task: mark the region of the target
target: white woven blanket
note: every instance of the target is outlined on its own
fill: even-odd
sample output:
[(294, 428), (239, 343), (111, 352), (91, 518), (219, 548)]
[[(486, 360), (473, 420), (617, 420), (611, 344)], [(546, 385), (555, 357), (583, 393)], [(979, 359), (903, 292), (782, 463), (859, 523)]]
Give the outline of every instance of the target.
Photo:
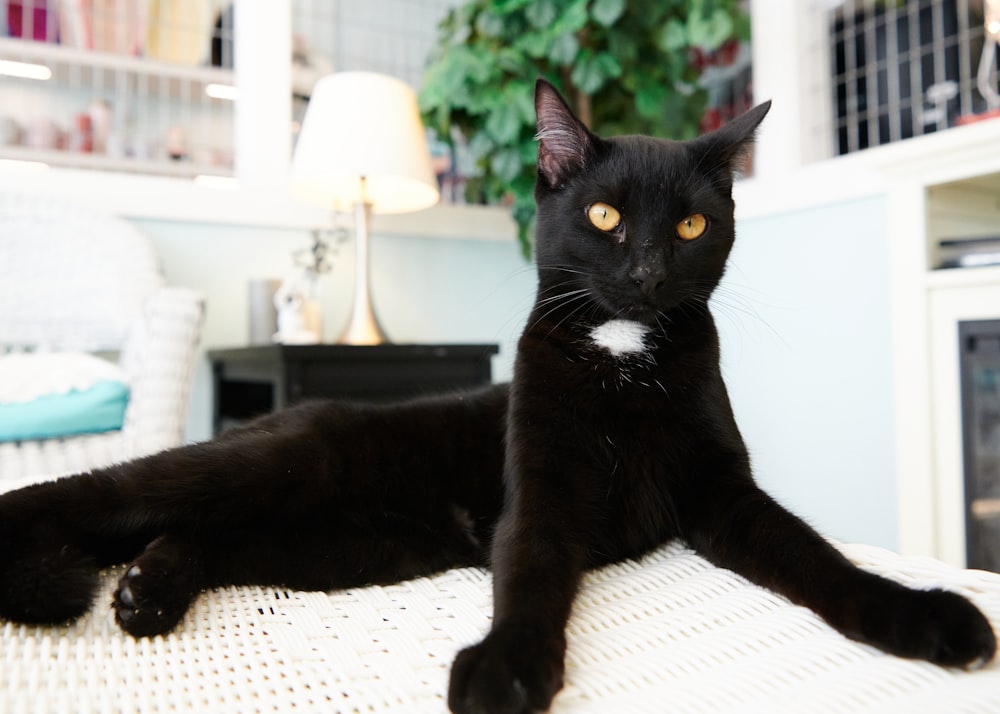
[[(0, 714), (59, 712), (203, 712), (211, 714), (269, 712), (444, 712), (449, 667), (457, 649), (479, 640), (489, 626), (491, 601), (489, 573), (468, 568), (397, 585), (326, 594), (254, 587), (228, 588), (207, 592), (198, 600), (177, 631), (163, 638), (136, 640), (118, 630), (107, 602), (119, 571), (107, 573), (104, 594), (90, 615), (69, 626), (42, 628), (4, 623), (0, 629)], [(552, 708), (555, 713), (821, 712), (1000, 713), (1000, 664), (971, 673), (898, 659), (844, 639), (812, 614), (673, 544), (636, 563), (620, 564), (588, 575), (568, 629), (567, 682)], [(980, 606), (995, 625), (1000, 625), (1000, 575), (957, 570), (930, 559), (903, 558), (882, 549), (849, 545), (844, 552), (862, 566), (916, 586), (941, 584), (967, 595)]]

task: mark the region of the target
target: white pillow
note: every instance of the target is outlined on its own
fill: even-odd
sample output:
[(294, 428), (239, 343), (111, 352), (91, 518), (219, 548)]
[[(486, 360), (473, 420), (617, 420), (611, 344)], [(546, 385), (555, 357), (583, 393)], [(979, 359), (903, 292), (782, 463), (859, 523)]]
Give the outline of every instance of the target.
[(68, 352), (64, 353), (13, 353), (0, 356), (0, 403), (28, 403), (43, 396), (68, 394), (74, 391), (86, 391), (99, 382), (108, 381), (127, 383), (125, 375), (118, 365), (90, 354)]

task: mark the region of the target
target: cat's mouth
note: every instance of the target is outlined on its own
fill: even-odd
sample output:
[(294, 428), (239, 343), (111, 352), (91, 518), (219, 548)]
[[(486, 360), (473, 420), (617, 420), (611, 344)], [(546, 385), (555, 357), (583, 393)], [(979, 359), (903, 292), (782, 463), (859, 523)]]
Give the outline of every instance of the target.
[(656, 325), (659, 312), (654, 306), (644, 303), (635, 303), (625, 307), (620, 313), (622, 318), (641, 323), (648, 326), (652, 327)]
[(643, 324), (648, 327), (655, 328), (661, 323), (664, 312), (661, 305), (659, 305), (651, 298), (638, 295), (623, 295), (614, 291), (603, 291), (599, 290), (592, 290), (591, 294), (611, 319), (621, 319)]

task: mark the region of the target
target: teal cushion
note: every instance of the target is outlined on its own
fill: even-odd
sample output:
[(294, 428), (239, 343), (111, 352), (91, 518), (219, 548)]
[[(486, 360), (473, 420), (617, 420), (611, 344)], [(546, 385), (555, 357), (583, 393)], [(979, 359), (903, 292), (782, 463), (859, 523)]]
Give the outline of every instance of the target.
[(66, 393), (44, 395), (30, 401), (0, 403), (0, 442), (33, 440), (111, 431), (121, 429), (129, 395), (128, 385), (116, 380), (102, 380), (85, 389), (75, 389)]

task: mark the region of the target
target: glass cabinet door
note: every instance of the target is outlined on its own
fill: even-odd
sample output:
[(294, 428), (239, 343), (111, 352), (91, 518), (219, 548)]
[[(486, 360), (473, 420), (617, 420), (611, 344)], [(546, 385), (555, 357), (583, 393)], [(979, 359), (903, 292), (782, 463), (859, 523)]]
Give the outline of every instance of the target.
[(966, 502), (967, 558), (969, 567), (1000, 572), (1000, 320), (960, 322), (962, 401)]

